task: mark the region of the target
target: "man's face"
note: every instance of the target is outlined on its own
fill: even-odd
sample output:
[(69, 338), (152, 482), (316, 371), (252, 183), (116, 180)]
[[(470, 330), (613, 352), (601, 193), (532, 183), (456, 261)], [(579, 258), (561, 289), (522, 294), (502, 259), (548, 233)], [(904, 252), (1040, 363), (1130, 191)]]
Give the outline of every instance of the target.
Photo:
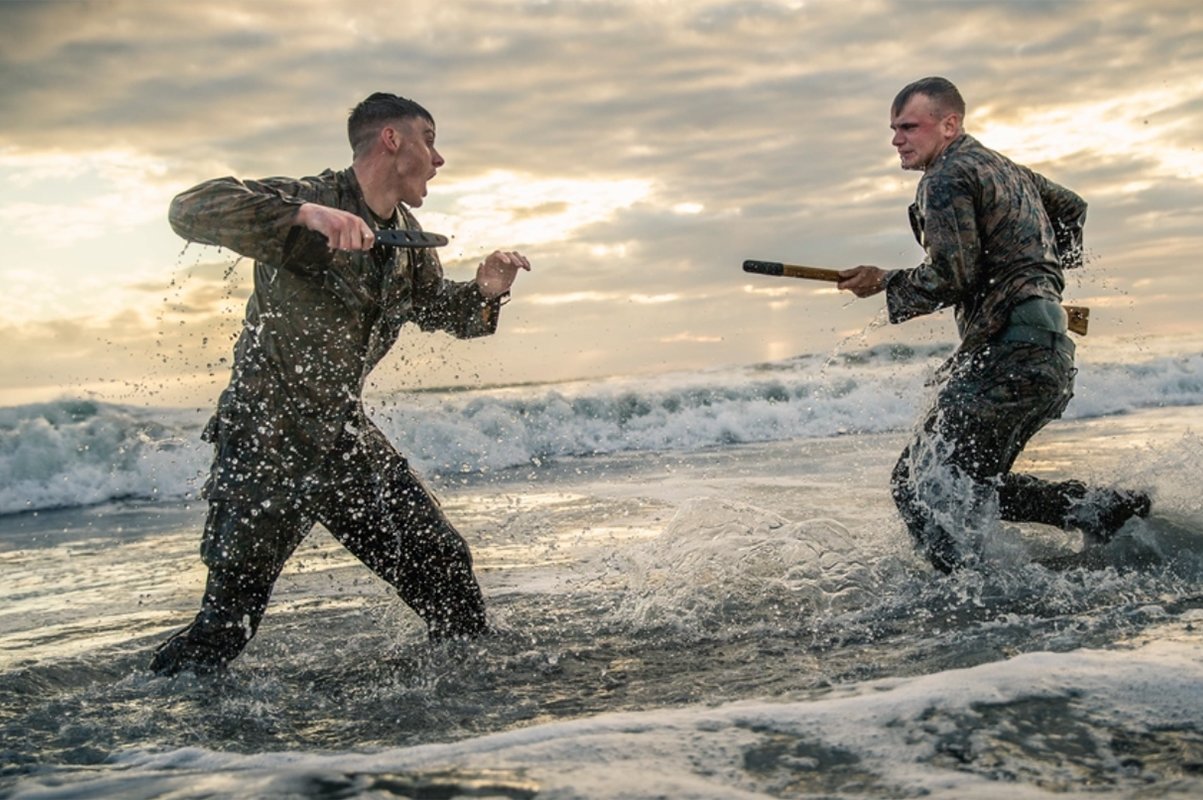
[(902, 168), (908, 170), (925, 170), (931, 165), (959, 133), (960, 119), (955, 113), (940, 116), (931, 99), (924, 94), (915, 94), (910, 97), (899, 113), (891, 116), (891, 129), (895, 132), (892, 142), (899, 154)]
[(435, 127), (431, 122), (419, 116), (403, 120), (389, 127), (394, 128), (398, 142), (395, 157), (395, 165), (401, 200), (410, 207), (415, 208), (421, 206), (427, 193), (427, 182), (435, 177), (437, 171), (445, 162), (435, 147)]

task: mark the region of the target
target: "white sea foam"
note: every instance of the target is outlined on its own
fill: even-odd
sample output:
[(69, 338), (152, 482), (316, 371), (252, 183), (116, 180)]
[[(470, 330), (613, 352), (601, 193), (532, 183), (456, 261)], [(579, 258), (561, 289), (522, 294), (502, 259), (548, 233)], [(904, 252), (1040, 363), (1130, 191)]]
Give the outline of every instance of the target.
[(886, 591), (891, 560), (874, 551), (882, 541), (860, 542), (847, 527), (835, 520), (818, 518), (795, 522), (753, 505), (705, 498), (686, 501), (658, 536), (617, 550), (610, 560), (624, 600), (618, 614), (636, 629), (665, 627), (711, 631), (727, 623), (729, 618), (747, 618), (747, 607), (772, 607), (793, 618), (815, 617), (865, 604), (868, 599)]
[[(310, 796), (318, 787), (368, 790), (373, 776), (396, 781), (403, 775), (457, 776), (466, 786), (475, 781), (537, 789), (539, 798), (663, 797), (720, 798), (788, 796), (888, 796), (1042, 798), (1083, 793), (1078, 770), (1091, 765), (1114, 782), (1096, 787), (1107, 797), (1125, 789), (1124, 756), (1176, 763), (1182, 752), (1175, 731), (1192, 731), (1203, 716), (1203, 643), (1197, 635), (1167, 632), (1167, 637), (1129, 650), (1077, 650), (1065, 653), (1036, 652), (971, 668), (839, 686), (823, 698), (794, 702), (747, 701), (721, 706), (608, 714), (524, 728), (466, 740), (365, 753), (309, 754), (290, 752), (242, 755), (189, 748), (159, 752), (131, 751), (109, 759), (118, 769), (65, 785), (44, 785), (30, 778), (10, 796), (49, 798), (97, 796)], [(997, 771), (1007, 747), (1024, 752), (1024, 775), (1016, 781)], [(1196, 797), (1197, 781), (1178, 782), (1166, 775), (1158, 787), (1158, 797)], [(530, 796), (498, 791), (487, 796)]]
[[(372, 415), (390, 438), (423, 471), (441, 473), (494, 471), (556, 458), (629, 451), (691, 451), (719, 445), (902, 430), (912, 425), (927, 392), (924, 385), (947, 351), (882, 347), (828, 359), (805, 357), (754, 366), (551, 385), (409, 393), (372, 398)], [(198, 438), (206, 414), (195, 410), (155, 409), (70, 399), (0, 409), (0, 514), (92, 504), (116, 498), (173, 499), (196, 493), (212, 452)], [(1110, 415), (1143, 408), (1203, 404), (1203, 354), (1157, 358), (1137, 363), (1080, 363), (1077, 394), (1065, 416), (1070, 419)]]

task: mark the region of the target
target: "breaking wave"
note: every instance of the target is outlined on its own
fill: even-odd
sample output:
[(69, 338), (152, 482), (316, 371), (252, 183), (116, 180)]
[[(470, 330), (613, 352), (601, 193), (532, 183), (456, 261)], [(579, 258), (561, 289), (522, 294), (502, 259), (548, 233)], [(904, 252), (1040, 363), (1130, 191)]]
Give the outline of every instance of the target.
[[(550, 459), (629, 451), (670, 452), (733, 444), (903, 430), (912, 425), (927, 391), (924, 387), (948, 349), (887, 346), (835, 357), (802, 356), (779, 362), (702, 371), (554, 384), (412, 392), (370, 398), (371, 416), (420, 470), (431, 473), (475, 473), (541, 463)], [(114, 404), (82, 398), (0, 408), (0, 514), (95, 504), (116, 499), (158, 500), (186, 498), (198, 489), (212, 452), (198, 437), (208, 412)], [(1153, 407), (1203, 404), (1203, 353), (1128, 363), (1080, 363), (1077, 394), (1065, 417), (1089, 418)]]

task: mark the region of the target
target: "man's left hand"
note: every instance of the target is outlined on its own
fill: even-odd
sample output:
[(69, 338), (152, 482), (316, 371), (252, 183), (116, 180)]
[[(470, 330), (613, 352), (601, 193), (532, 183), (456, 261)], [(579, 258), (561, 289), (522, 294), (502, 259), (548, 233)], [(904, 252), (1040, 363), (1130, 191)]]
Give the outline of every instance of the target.
[(519, 269), (529, 271), (531, 267), (527, 258), (516, 251), (493, 251), (478, 267), (475, 280), (478, 288), (483, 296), (490, 299), (501, 295), (510, 290)]

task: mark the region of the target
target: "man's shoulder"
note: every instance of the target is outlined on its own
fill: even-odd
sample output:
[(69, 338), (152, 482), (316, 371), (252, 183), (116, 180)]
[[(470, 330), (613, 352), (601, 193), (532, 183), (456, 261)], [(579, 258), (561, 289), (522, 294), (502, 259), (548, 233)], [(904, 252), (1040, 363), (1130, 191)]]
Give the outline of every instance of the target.
[(1001, 178), (1008, 180), (1024, 171), (1023, 167), (1005, 155), (984, 145), (974, 138), (966, 134), (947, 158), (942, 159), (938, 169), (925, 174), (924, 178), (932, 186), (943, 185), (947, 186), (996, 182)]
[(349, 170), (340, 170), (326, 169), (317, 174), (297, 177), (279, 175), (257, 179), (247, 183), (259, 186), (263, 190), (311, 199), (333, 191), (345, 192), (354, 179)]
[(334, 186), (344, 186), (357, 185), (353, 170), (349, 168), (336, 170), (332, 168), (327, 168), (316, 174), (297, 179), (297, 182), (319, 188)]
[(969, 141), (964, 149), (964, 163), (967, 167), (977, 169), (999, 171), (1022, 170), (1024, 167), (1006, 155), (996, 150), (989, 148), (976, 139), (967, 136)]
[(355, 211), (359, 211), (361, 192), (353, 170), (327, 168), (319, 173), (291, 179), (279, 179), (278, 189), (297, 198), (327, 206)]

